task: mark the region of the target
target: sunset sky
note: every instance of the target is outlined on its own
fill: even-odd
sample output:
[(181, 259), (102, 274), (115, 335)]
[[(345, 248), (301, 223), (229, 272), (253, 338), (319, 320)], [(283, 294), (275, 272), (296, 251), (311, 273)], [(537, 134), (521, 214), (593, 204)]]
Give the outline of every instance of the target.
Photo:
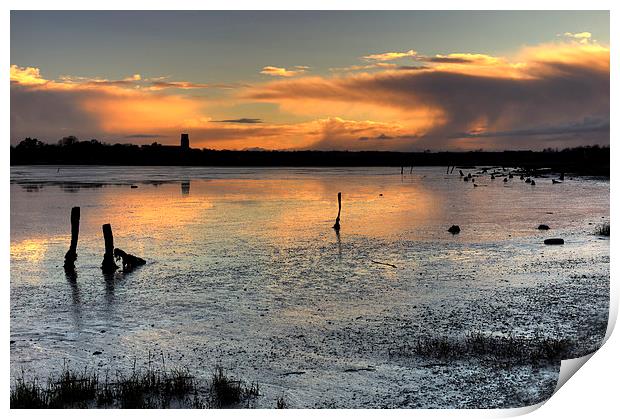
[(189, 132), (193, 147), (223, 149), (424, 150), (560, 148), (585, 144), (609, 145), (609, 58), (609, 12), (426, 12), (404, 11), (374, 12), (213, 12), (201, 11), (179, 12), (44, 12), (12, 11), (11, 16), (11, 144), (32, 136), (51, 143), (67, 135), (110, 142), (177, 144), (180, 132)]

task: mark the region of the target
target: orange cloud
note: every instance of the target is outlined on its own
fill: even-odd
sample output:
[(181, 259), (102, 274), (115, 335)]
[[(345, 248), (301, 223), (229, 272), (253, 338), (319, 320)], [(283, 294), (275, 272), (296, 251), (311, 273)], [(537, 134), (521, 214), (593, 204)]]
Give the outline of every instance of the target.
[(366, 65), (353, 65), (346, 67), (342, 67), (330, 68), (330, 71), (337, 72), (344, 72), (355, 71), (375, 69), (380, 69), (397, 68), (398, 66), (397, 64), (391, 63), (380, 62)]
[[(425, 69), (410, 71), (387, 70), (375, 73), (361, 73), (335, 77), (307, 77), (294, 80), (278, 81), (256, 86), (245, 91), (246, 99), (275, 103), (286, 110), (299, 113), (315, 114), (318, 109), (343, 112), (346, 108), (356, 113), (376, 109), (381, 121), (389, 114), (408, 128), (409, 132), (399, 138), (411, 138), (410, 145), (423, 143), (422, 138), (439, 145), (456, 146), (460, 137), (469, 146), (477, 141), (465, 134), (481, 126), (490, 132), (514, 132), (515, 137), (532, 137), (527, 131), (549, 136), (588, 136), (584, 130), (545, 130), (544, 125), (554, 124), (558, 127), (566, 127), (588, 118), (609, 120), (609, 48), (600, 45), (572, 43), (547, 44), (524, 49), (512, 60), (480, 54), (458, 53), (435, 57), (446, 59)], [(592, 127), (590, 140), (608, 142), (608, 133), (598, 127)], [(420, 114), (424, 116), (417, 124), (413, 122)]]
[(28, 86), (37, 85), (43, 85), (49, 82), (40, 76), (40, 71), (38, 68), (28, 67), (20, 67), (16, 65), (11, 65), (10, 70), (10, 79), (11, 83), (15, 83), (23, 85), (30, 85)]
[(362, 57), (364, 60), (373, 61), (390, 61), (402, 58), (409, 57), (415, 57), (417, 54), (417, 52), (413, 50), (411, 50), (404, 52), (388, 52), (376, 54), (372, 54)]
[(303, 74), (310, 68), (306, 66), (294, 66), (295, 70), (288, 70), (282, 67), (269, 66), (265, 66), (260, 72), (262, 74), (272, 76), (287, 77), (291, 77)]
[[(414, 52), (373, 54), (366, 57), (372, 63), (340, 69), (346, 73), (323, 77), (304, 75), (308, 68), (301, 65), (293, 68), (265, 67), (266, 74), (278, 76), (283, 79), (252, 85), (238, 83), (212, 84), (144, 77), (138, 73), (119, 80), (65, 76), (55, 80), (45, 80), (38, 68), (11, 65), (11, 141), (30, 136), (53, 140), (69, 134), (112, 141), (122, 137), (142, 138), (146, 142), (159, 135), (166, 142), (176, 142), (179, 132), (190, 131), (193, 145), (199, 147), (241, 149), (251, 147), (274, 149), (298, 149), (309, 148), (358, 150), (367, 149), (404, 150), (424, 148), (462, 148), (508, 144), (513, 148), (534, 144), (539, 148), (549, 141), (609, 142), (609, 47), (593, 42), (584, 43), (572, 40), (524, 48), (512, 57), (496, 57), (484, 54), (462, 53), (439, 54), (427, 57), (416, 56), (425, 66), (396, 66), (386, 58)], [(223, 94), (216, 98), (184, 94), (185, 89), (233, 88), (234, 94)], [(268, 113), (245, 114), (253, 106), (273, 112), (273, 121), (291, 119), (289, 123), (272, 124)], [(222, 115), (222, 109), (233, 109), (243, 105), (244, 115)], [(245, 117), (261, 117), (261, 124), (231, 123), (258, 119)]]
[(168, 95), (164, 97), (142, 92), (123, 92), (109, 93), (101, 95), (90, 96), (83, 100), (80, 104), (85, 111), (98, 116), (101, 129), (107, 132), (124, 133), (132, 134), (150, 130), (161, 131), (172, 128), (178, 130), (189, 125), (202, 116), (201, 110), (202, 104), (190, 98), (180, 96)]
[(426, 57), (422, 59), (425, 61), (439, 63), (466, 64), (493, 65), (496, 65), (502, 62), (503, 60), (499, 58), (484, 54), (460, 53), (452, 53), (446, 55), (438, 54), (432, 57)]

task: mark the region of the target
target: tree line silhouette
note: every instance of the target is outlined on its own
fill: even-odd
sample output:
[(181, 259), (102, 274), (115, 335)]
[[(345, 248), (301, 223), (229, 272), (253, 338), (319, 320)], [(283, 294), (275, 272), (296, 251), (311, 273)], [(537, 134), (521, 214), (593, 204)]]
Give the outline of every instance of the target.
[(10, 155), (11, 165), (176, 165), (199, 166), (244, 166), (265, 167), (274, 166), (289, 167), (378, 166), (406, 167), (415, 166), (493, 166), (518, 167), (534, 169), (547, 168), (557, 171), (590, 175), (609, 176), (610, 160), (610, 150), (608, 146), (584, 146), (562, 149), (547, 149), (540, 151), (469, 151), (465, 152), (443, 151), (436, 152), (348, 151), (281, 151), (189, 149), (153, 143), (149, 145), (123, 144), (106, 144), (95, 139), (82, 141), (73, 136), (68, 136), (53, 144), (45, 143), (35, 138), (26, 138), (16, 146), (11, 146)]

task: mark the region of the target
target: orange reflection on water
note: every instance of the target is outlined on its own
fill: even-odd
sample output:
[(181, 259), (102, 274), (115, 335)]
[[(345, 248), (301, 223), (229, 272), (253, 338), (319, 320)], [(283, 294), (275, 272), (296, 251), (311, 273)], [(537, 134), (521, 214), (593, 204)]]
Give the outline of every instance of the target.
[(157, 186), (142, 185), (137, 189), (124, 188), (104, 191), (99, 200), (102, 205), (101, 220), (112, 223), (116, 235), (132, 234), (165, 239), (167, 235), (173, 235), (176, 241), (205, 239), (206, 230), (242, 236), (264, 235), (273, 239), (281, 239), (313, 236), (332, 224), (337, 213), (337, 192), (343, 192), (343, 206), (341, 220), (344, 230), (370, 236), (390, 236), (427, 222), (436, 215), (441, 206), (439, 198), (431, 194), (423, 187), (410, 181), (401, 183), (386, 180), (385, 184), (365, 181), (364, 176), (343, 178), (336, 176), (330, 178), (276, 179), (221, 179), (188, 181)]
[[(257, 240), (277, 246), (280, 242), (290, 243), (300, 240), (336, 240), (331, 229), (338, 211), (337, 194), (342, 191), (341, 237), (344, 241), (351, 234), (381, 238), (392, 238), (405, 232), (410, 239), (424, 233), (419, 227), (430, 223), (443, 212), (440, 198), (411, 178), (404, 177), (402, 183), (387, 175), (384, 182), (361, 175), (314, 177), (294, 174), (287, 178), (233, 179), (220, 179), (185, 181), (156, 184), (142, 183), (133, 188), (128, 185), (80, 190), (71, 196), (71, 205), (79, 205), (82, 209), (78, 250), (83, 257), (103, 254), (102, 224), (110, 223), (113, 229), (115, 246), (137, 255), (172, 254), (184, 253), (199, 256), (204, 253), (204, 247), (224, 242), (234, 245), (237, 240), (250, 241)], [(56, 261), (61, 260), (70, 241), (68, 221), (64, 213), (57, 216), (63, 224), (53, 223), (60, 233), (66, 228), (67, 235), (55, 235), (51, 238), (31, 236), (11, 244), (11, 258), (12, 262), (25, 261), (31, 266), (41, 263), (52, 244), (54, 255), (49, 256)], [(55, 192), (45, 197), (66, 206), (67, 194)]]
[[(11, 264), (18, 264), (21, 266), (27, 266), (31, 269), (39, 269), (43, 264), (47, 257), (53, 242), (64, 241), (68, 242), (70, 237), (56, 237), (52, 238), (46, 237), (38, 237), (30, 238), (10, 243), (10, 256)], [(39, 284), (43, 278), (37, 275), (29, 275), (24, 277), (30, 284)]]

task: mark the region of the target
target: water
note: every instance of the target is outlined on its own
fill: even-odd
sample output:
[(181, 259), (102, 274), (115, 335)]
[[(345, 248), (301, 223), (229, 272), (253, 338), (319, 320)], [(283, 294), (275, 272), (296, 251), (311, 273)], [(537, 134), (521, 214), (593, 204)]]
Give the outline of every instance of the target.
[[(149, 352), (165, 357), (167, 365), (186, 366), (200, 376), (209, 377), (217, 364), (246, 381), (259, 381), (263, 395), (255, 403), (260, 407), (274, 407), (276, 398), (283, 395), (291, 407), (505, 407), (532, 403), (550, 394), (557, 378), (557, 364), (541, 368), (530, 365), (500, 369), (472, 359), (437, 365), (413, 356), (401, 356), (403, 346), (425, 336), (461, 336), (469, 331), (578, 339), (584, 352), (596, 349), (607, 322), (609, 276), (609, 241), (593, 235), (596, 225), (609, 221), (609, 179), (575, 178), (553, 185), (550, 178), (539, 178), (534, 188), (515, 177), (506, 183), (481, 175), (474, 186), (441, 168), (415, 168), (412, 175), (393, 168), (273, 168), (99, 167), (15, 166), (11, 168), (11, 322), (11, 375), (56, 372), (65, 362), (115, 370), (146, 362)], [(130, 273), (118, 272), (108, 281), (99, 270), (104, 252), (101, 224), (112, 223), (115, 246), (148, 260), (146, 265)], [(82, 207), (76, 281), (67, 278), (61, 265), (70, 240), (69, 214), (72, 206)], [(331, 229), (337, 212), (337, 192), (342, 192), (341, 234)], [(564, 237), (565, 246), (543, 246), (544, 238)], [(453, 224), (461, 225), (461, 234), (453, 235), (445, 231)], [(540, 223), (549, 224), (551, 231), (536, 230)]]

